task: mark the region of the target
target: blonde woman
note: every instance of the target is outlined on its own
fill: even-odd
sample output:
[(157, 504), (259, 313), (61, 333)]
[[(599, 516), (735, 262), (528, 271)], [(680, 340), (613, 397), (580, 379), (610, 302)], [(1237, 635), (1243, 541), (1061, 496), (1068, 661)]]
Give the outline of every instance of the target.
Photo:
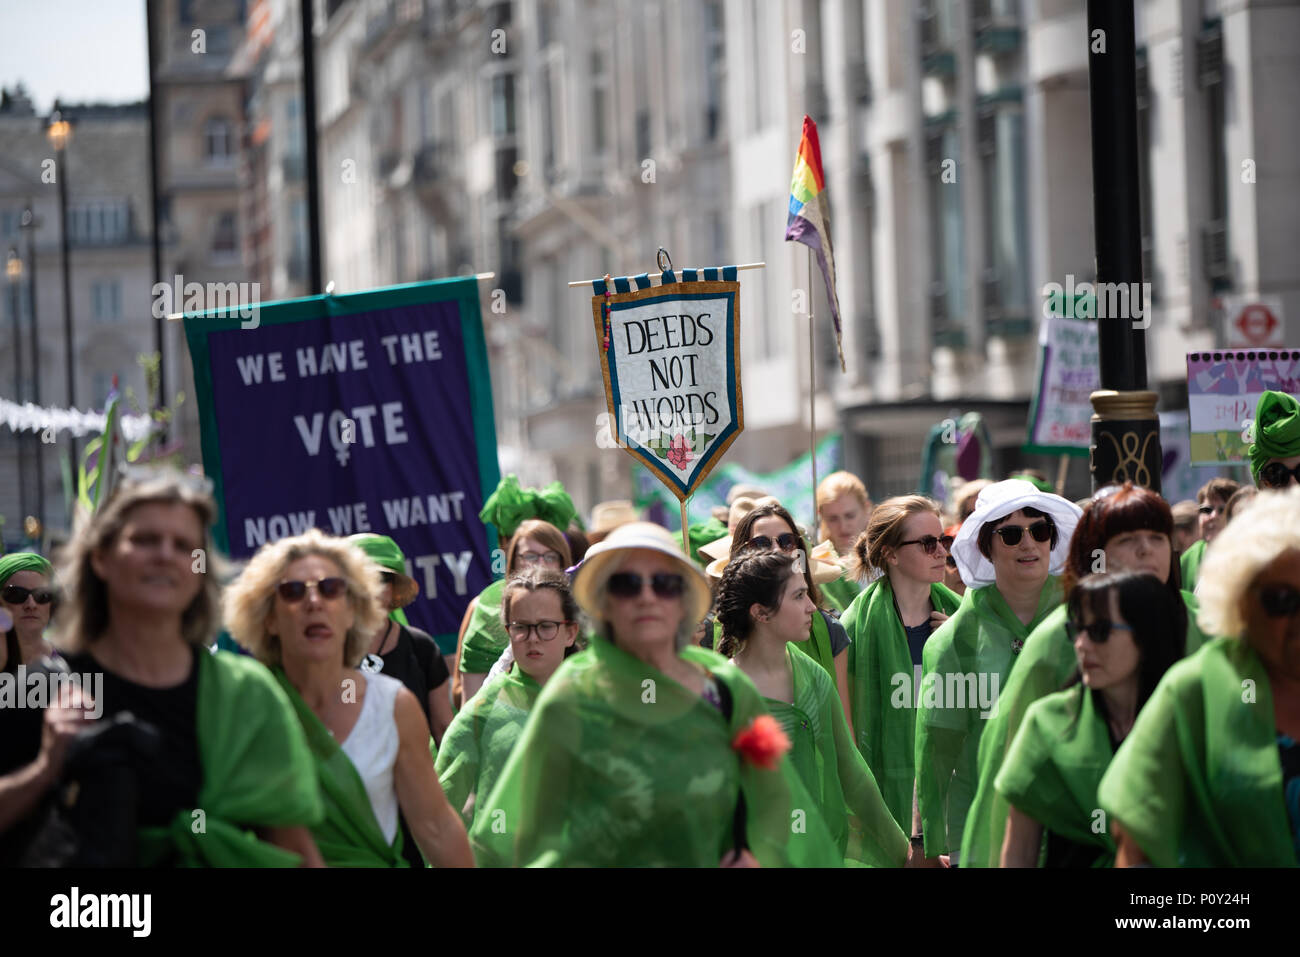
[(312, 834), (330, 866), (405, 866), (399, 836), (399, 810), (426, 860), (435, 866), (473, 866), (464, 827), (439, 786), (429, 748), (429, 730), (418, 700), (397, 679), (381, 674), (366, 674), (357, 668), (385, 615), (379, 571), (359, 547), (315, 530), (262, 547), (227, 591), (225, 602), (227, 628), (239, 642), (270, 668), (294, 707), (315, 759), (327, 813)]
[(1196, 653), (1170, 667), (1115, 756), (1101, 782), (1097, 797), (1116, 833), (1117, 866), (1263, 867), (1296, 865), (1300, 857), (1300, 632), (1300, 487), (1281, 492), (1263, 491), (1220, 531), (1200, 568), (1200, 624), (1204, 633), (1229, 636), (1209, 641)]
[(837, 612), (842, 612), (855, 599), (862, 586), (848, 572), (856, 543), (867, 527), (872, 513), (873, 506), (864, 483), (856, 476), (846, 470), (832, 473), (820, 482), (816, 491), (816, 505), (819, 523), (818, 543), (830, 541), (837, 559), (846, 573), (840, 578), (821, 587), (826, 603)]
[(874, 509), (868, 528), (858, 541), (855, 551), (860, 568), (881, 573), (851, 604), (840, 619), (850, 638), (848, 672), (851, 712), (858, 748), (872, 772), (897, 823), (911, 830), (914, 782), (915, 675), (921, 668), (923, 647), (933, 632), (956, 611), (961, 599), (942, 583), (952, 538), (944, 533), (937, 503), (920, 495), (889, 498)]
[[(106, 721), (126, 711), (158, 730), (159, 751), (136, 766), (141, 798), (132, 813), (136, 823), (135, 860), (117, 862), (145, 866), (290, 866), (322, 862), (308, 830), (324, 814), (310, 755), (286, 696), (263, 666), (246, 657), (208, 650), (218, 626), (218, 563), (209, 532), (216, 512), (212, 498), (190, 478), (174, 471), (149, 471), (122, 482), (95, 516), (82, 520), (65, 553), (59, 577), (66, 587), (56, 642), (72, 672), (85, 673), (85, 686), (101, 692), (94, 704)], [(37, 763), (45, 769), (36, 786), (28, 782), (28, 807), (59, 777), (61, 755), (71, 733), (66, 726), (43, 740)], [(5, 786), (0, 780), (0, 803), (11, 811), (24, 798)]]

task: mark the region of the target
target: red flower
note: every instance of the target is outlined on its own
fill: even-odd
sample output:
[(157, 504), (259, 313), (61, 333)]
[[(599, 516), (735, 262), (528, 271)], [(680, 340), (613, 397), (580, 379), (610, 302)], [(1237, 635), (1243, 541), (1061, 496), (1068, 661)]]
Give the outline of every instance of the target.
[(776, 719), (769, 715), (759, 715), (749, 725), (738, 732), (732, 740), (732, 747), (749, 763), (763, 770), (775, 770), (779, 767), (780, 759), (791, 749), (791, 742)]
[(684, 435), (677, 435), (672, 441), (668, 456), (669, 461), (678, 469), (684, 469), (687, 463), (691, 461), (693, 457), (691, 446)]

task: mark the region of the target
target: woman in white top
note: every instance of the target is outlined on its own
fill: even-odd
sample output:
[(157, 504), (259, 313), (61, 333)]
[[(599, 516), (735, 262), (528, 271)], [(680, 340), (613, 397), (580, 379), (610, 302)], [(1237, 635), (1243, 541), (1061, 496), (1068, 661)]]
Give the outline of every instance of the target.
[(237, 640), (271, 668), (292, 702), (315, 758), (327, 814), (311, 832), (328, 866), (404, 866), (398, 834), (399, 808), (427, 862), (437, 867), (474, 865), (464, 826), (441, 792), (428, 745), (428, 727), (417, 699), (394, 678), (357, 670), (370, 638), (384, 615), (379, 574), (359, 547), (315, 530), (262, 547), (224, 597), (227, 627)]

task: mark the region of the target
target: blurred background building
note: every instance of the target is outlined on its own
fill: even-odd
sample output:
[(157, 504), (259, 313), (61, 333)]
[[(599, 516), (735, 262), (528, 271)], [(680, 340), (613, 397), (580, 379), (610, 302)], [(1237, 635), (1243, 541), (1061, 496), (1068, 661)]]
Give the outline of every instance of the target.
[[(601, 499), (630, 496), (631, 458), (597, 447), (597, 416), (605, 410), (587, 289), (566, 282), (654, 270), (655, 248), (667, 247), (677, 268), (765, 260), (766, 270), (743, 273), (742, 355), (746, 429), (727, 457), (759, 471), (779, 467), (809, 448), (809, 389), (816, 394), (818, 433), (844, 432), (846, 465), (863, 476), (875, 498), (915, 489), (926, 430), (954, 412), (981, 411), (997, 446), (996, 471), (1031, 465), (1055, 472), (1054, 460), (1023, 454), (1045, 284), (1094, 280), (1085, 0), (318, 0), (314, 6), (324, 279), (342, 292), (470, 272), (495, 271), (483, 288), (502, 466), (532, 485), (560, 478), (584, 511)], [(1300, 322), (1300, 131), (1293, 100), (1300, 83), (1300, 5), (1251, 0), (1138, 0), (1137, 19), (1144, 270), (1154, 292), (1146, 355), (1161, 409), (1186, 408), (1184, 353), (1224, 344), (1223, 295), (1278, 296), (1292, 325)], [(258, 281), (264, 301), (304, 294), (307, 290), (304, 110), (298, 0), (160, 0), (152, 9), (159, 42), (165, 277)], [(96, 314), (129, 352), (151, 348), (147, 295), (148, 258), (147, 132), (138, 106), (110, 121), (87, 110), (70, 148), (72, 205), (116, 210), (73, 248), (77, 347), (86, 357), (79, 402), (95, 404), (98, 363), (129, 376), (135, 365), (95, 344)], [(43, 403), (61, 402), (61, 321), (56, 217), (50, 188), (37, 189), (45, 121), (10, 95), (0, 113), (0, 244), (23, 242), (13, 222), (30, 196), (36, 204)], [(783, 242), (790, 178), (804, 112), (818, 121), (832, 212), (847, 374), (840, 374), (821, 279), (814, 273), (816, 387), (810, 386), (807, 317), (794, 314), (793, 289), (810, 289), (806, 248)], [(190, 390), (184, 345), (169, 329), (169, 384)], [(191, 461), (200, 459), (191, 400), (179, 432)], [(1087, 459), (1072, 460), (1066, 494), (1088, 492)], [(15, 475), (14, 436), (0, 434), (0, 475)], [(3, 395), (28, 394), (0, 360)], [(206, 53), (193, 53), (194, 30), (205, 31)], [(94, 145), (101, 126), (123, 143)]]

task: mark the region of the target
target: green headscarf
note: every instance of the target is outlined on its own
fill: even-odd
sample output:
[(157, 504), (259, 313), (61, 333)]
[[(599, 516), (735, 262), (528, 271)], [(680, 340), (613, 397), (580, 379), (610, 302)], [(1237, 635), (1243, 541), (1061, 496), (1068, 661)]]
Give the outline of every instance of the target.
[(563, 532), (573, 520), (577, 510), (561, 483), (556, 481), (541, 489), (522, 489), (516, 475), (508, 474), (500, 482), (479, 513), (480, 521), (494, 525), (502, 539), (509, 539), (522, 523), (530, 519), (539, 519), (550, 523)]
[[(383, 568), (396, 574), (407, 577), (405, 557), (400, 547), (391, 537), (372, 533), (360, 533), (349, 536), (348, 542), (362, 549), (371, 560)], [(410, 627), (402, 608), (395, 608), (390, 611), (388, 618), (403, 626)]]
[(1018, 472), (1010, 475), (1008, 478), (1026, 481), (1035, 486), (1039, 491), (1051, 494), (1055, 493), (1055, 488), (1051, 483), (1045, 480), (1024, 472)]
[(47, 576), (52, 576), (52, 565), (47, 559), (35, 553), (27, 552), (17, 552), (0, 557), (0, 587), (4, 586), (13, 575), (21, 571), (35, 571)]
[(1300, 455), (1300, 402), (1288, 394), (1275, 391), (1265, 391), (1259, 397), (1255, 418), (1255, 440), (1248, 450), (1252, 474), (1257, 485), (1262, 468), (1269, 460), (1286, 458)]
[(727, 526), (715, 518), (711, 517), (707, 522), (693, 524), (688, 527), (688, 536), (690, 547), (691, 557), (702, 566), (707, 566), (710, 561), (707, 556), (700, 555), (699, 548), (727, 535)]

